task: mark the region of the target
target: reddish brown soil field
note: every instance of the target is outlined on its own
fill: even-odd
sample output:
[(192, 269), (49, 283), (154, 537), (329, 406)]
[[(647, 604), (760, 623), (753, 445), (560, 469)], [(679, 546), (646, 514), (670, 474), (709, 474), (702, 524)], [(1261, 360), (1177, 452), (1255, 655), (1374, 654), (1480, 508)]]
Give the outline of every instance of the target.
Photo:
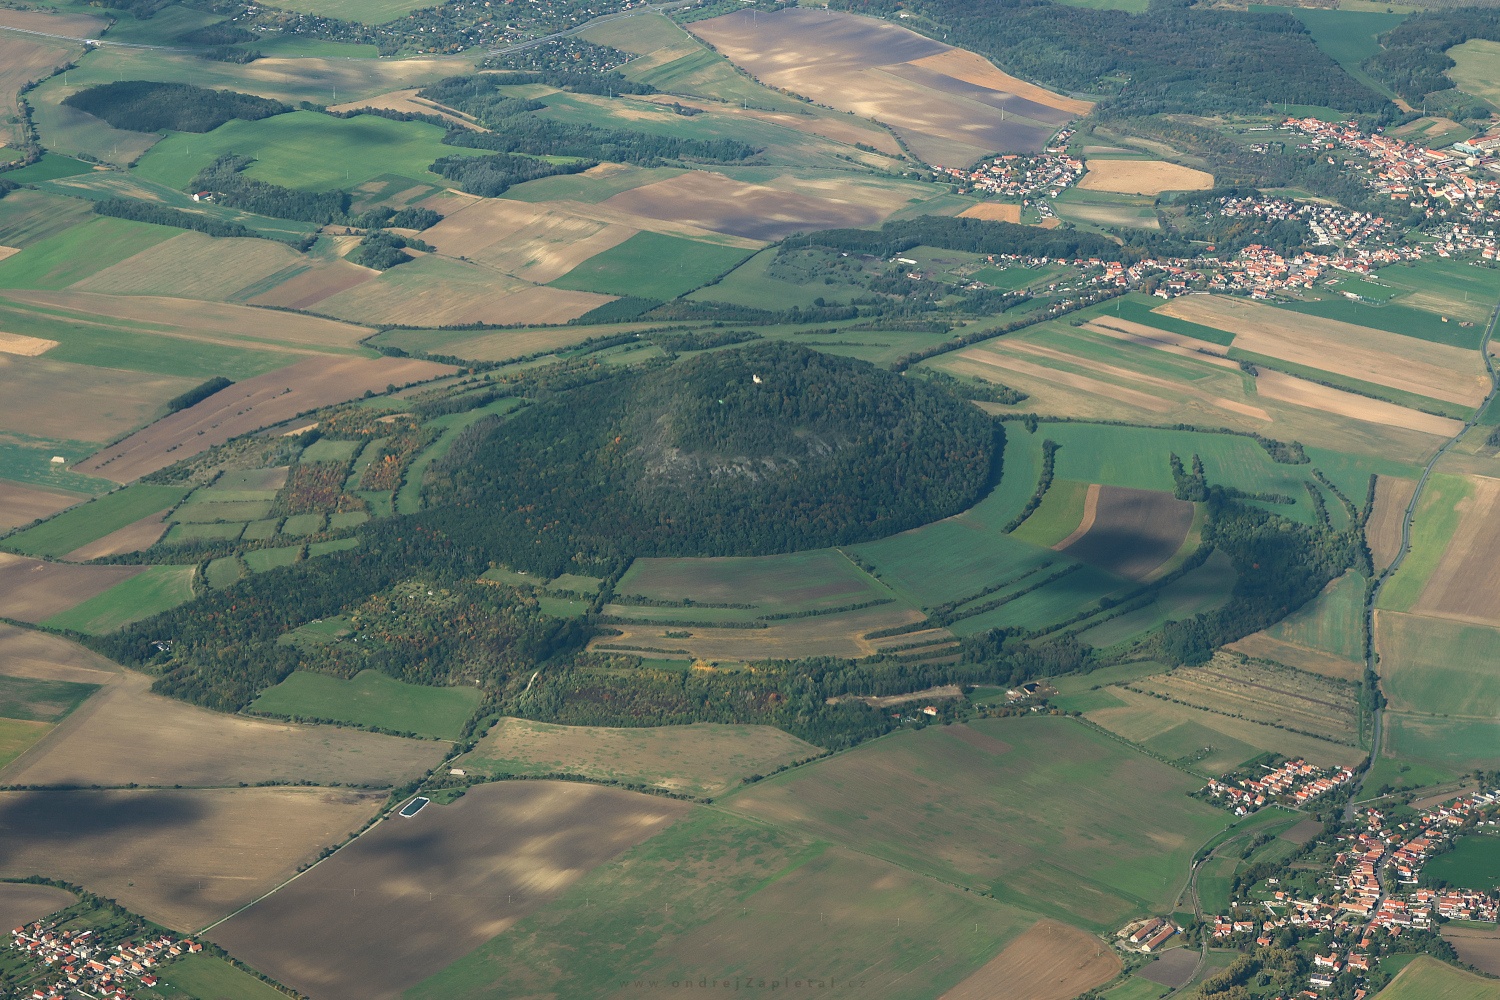
[(0, 624), (0, 662), (6, 675), (44, 680), (97, 684), (108, 684), (119, 669), (115, 664), (77, 644), (48, 633)]
[(18, 883), (0, 883), (0, 928), (13, 928), (47, 915), (72, 904), (76, 899), (71, 893), (49, 886)]
[(1442, 935), (1455, 948), (1461, 960), (1490, 975), (1500, 976), (1500, 931), (1493, 927), (1481, 928), (1461, 927), (1450, 923), (1443, 928)]
[(1140, 580), (1175, 554), (1185, 538), (1193, 517), (1193, 505), (1165, 493), (1120, 487), (1101, 486), (1094, 521), (1083, 535), (1062, 550), (1069, 555), (1121, 576)]
[(1155, 961), (1148, 964), (1136, 973), (1139, 977), (1175, 988), (1183, 986), (1190, 980), (1198, 962), (1199, 954), (1195, 951), (1184, 947), (1171, 949), (1164, 953)]
[(143, 566), (82, 566), (49, 562), (0, 552), (0, 616), (26, 622), (36, 623), (75, 606), (115, 585), (144, 571)]
[(421, 361), (387, 358), (318, 357), (239, 383), (187, 409), (174, 413), (78, 464), (74, 470), (125, 483), (246, 433), (279, 423), (311, 409), (357, 398), (367, 390), (383, 391), (388, 384), (401, 385), (453, 373), (453, 367)]
[(1042, 920), (1008, 945), (993, 959), (957, 986), (943, 994), (941, 1000), (991, 1000), (1000, 996), (1010, 1000), (1069, 1000), (1088, 990), (1108, 982), (1118, 975), (1123, 964), (1103, 942), (1085, 932), (1053, 920)]
[(381, 1000), (395, 997), (511, 926), (516, 920), (556, 898), (584, 874), (662, 829), (690, 809), (685, 803), (583, 784), (538, 781), (506, 782), (476, 787), (449, 806), (429, 805), (411, 818), (391, 817), (299, 879), (213, 930), (210, 936), (238, 957), (282, 982), (321, 1000)]
[(385, 800), (385, 794), (339, 789), (238, 788), (211, 790), (157, 790), (0, 792), (0, 876), (17, 877), (40, 873), (82, 885), (174, 930), (192, 932), (250, 902), (293, 875), (298, 866), (360, 828)]
[(149, 692), (151, 678), (134, 672), (122, 671), (91, 680), (105, 685), (42, 740), (3, 770), (5, 783), (35, 786), (121, 785), (215, 787), (271, 781), (353, 784), (382, 787), (416, 778), (443, 758), (447, 743), (408, 739), (350, 729), (292, 724), (214, 712)]
[(86, 496), (37, 488), (4, 481), (0, 481), (0, 533), (45, 518), (85, 500)]
[(168, 526), (165, 519), (169, 508), (125, 526), (95, 541), (66, 554), (63, 558), (72, 561), (82, 562), (119, 554), (139, 551), (151, 547), (166, 531)]

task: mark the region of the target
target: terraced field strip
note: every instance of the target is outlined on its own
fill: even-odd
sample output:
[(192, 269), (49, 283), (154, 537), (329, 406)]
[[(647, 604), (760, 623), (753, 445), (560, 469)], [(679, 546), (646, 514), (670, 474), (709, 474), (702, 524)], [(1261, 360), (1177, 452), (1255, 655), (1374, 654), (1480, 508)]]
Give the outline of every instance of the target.
[(1324, 739), (1352, 745), (1358, 742), (1358, 714), (1354, 689), (1348, 684), (1310, 673), (1252, 663), (1237, 663), (1230, 657), (1218, 657), (1205, 667), (1186, 667), (1135, 683), (1139, 690), (1218, 713), (1291, 729)]

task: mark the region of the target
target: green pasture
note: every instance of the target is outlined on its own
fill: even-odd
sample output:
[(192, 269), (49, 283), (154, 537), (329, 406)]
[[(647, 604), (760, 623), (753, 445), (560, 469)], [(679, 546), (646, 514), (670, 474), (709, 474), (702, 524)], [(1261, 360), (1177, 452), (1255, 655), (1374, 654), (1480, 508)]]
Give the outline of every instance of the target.
[(245, 526), (244, 522), (223, 523), (209, 522), (207, 523), (178, 523), (173, 525), (162, 539), (162, 543), (167, 545), (186, 544), (208, 541), (234, 541), (239, 539)]
[[(296, 356), (278, 351), (239, 347), (154, 333), (150, 324), (93, 316), (78, 311), (12, 302), (0, 296), (0, 327), (8, 332), (57, 341), (59, 345), (45, 353), (49, 360), (205, 380), (219, 374), (237, 381), (272, 371), (298, 360)], [(19, 260), (24, 253), (9, 259)]]
[(290, 565), (296, 561), (302, 550), (302, 546), (295, 545), (272, 548), (250, 550), (242, 554), (247, 567), (252, 573), (256, 573)]
[(476, 688), (436, 687), (408, 684), (373, 670), (364, 670), (350, 680), (299, 670), (260, 695), (249, 707), (252, 712), (308, 718), (332, 719), (339, 722), (455, 740), (482, 698)]
[(1341, 296), (1328, 296), (1324, 298), (1280, 300), (1276, 305), (1287, 310), (1399, 334), (1431, 342), (1476, 350), (1483, 333), (1483, 325), (1478, 323), (1464, 328), (1456, 318), (1444, 324), (1440, 315), (1421, 309), (1413, 308), (1396, 301), (1383, 305), (1376, 305), (1350, 300)]
[(869, 293), (864, 287), (854, 283), (837, 280), (832, 284), (825, 284), (821, 277), (802, 283), (769, 274), (769, 269), (777, 260), (777, 248), (773, 247), (761, 251), (741, 264), (714, 284), (700, 288), (688, 297), (694, 300), (720, 302), (752, 308), (767, 308), (767, 303), (775, 303), (777, 308), (813, 307), (818, 299), (830, 304), (845, 304), (853, 297)]
[(0, 675), (0, 718), (52, 723), (60, 721), (98, 689), (100, 685)]
[(1500, 630), (1436, 618), (1384, 615), (1379, 619), (1379, 645), (1382, 655), (1380, 667), (1382, 687), (1395, 711), (1483, 719), (1500, 719)]
[(1075, 187), (1065, 191), (1052, 202), (1058, 217), (1099, 231), (1117, 226), (1158, 230), (1159, 225), (1154, 206), (1154, 199), (1149, 197), (1082, 190)]
[(57, 557), (61, 556), (136, 521), (176, 504), (188, 491), (186, 487), (137, 484), (102, 497), (89, 503), (63, 512), (43, 523), (5, 539), (5, 548), (28, 555)]
[(338, 530), (358, 526), (369, 519), (369, 514), (363, 511), (350, 511), (352, 512), (336, 513), (329, 516), (329, 530)]
[(341, 551), (346, 551), (358, 547), (361, 543), (359, 538), (346, 538), (312, 543), (308, 545), (308, 556), (312, 558)]
[[(1153, 350), (1147, 350), (1109, 336), (1077, 328), (1065, 323), (1047, 322), (1036, 326), (1016, 335), (1018, 339), (1043, 345), (1094, 361), (1107, 363), (1119, 368), (1180, 383), (1194, 383), (1211, 379), (1211, 384), (1227, 379), (1237, 386), (1242, 377), (1239, 373), (1229, 373), (1204, 361)], [(1081, 365), (1049, 360), (1049, 366), (1085, 375), (1094, 373)]]
[(19, 248), (24, 248), (62, 233), (74, 226), (95, 217), (90, 207), (77, 199), (58, 196), (33, 189), (19, 189), (0, 201), (0, 245)]
[(33, 438), (25, 435), (11, 434), (12, 440), (0, 439), (0, 479), (78, 493), (81, 499), (89, 495), (97, 495), (118, 488), (112, 481), (68, 471), (66, 465), (52, 463), (50, 458), (62, 456), (70, 463), (84, 459), (99, 449), (99, 443)]
[(346, 462), (352, 459), (363, 443), (359, 441), (346, 441), (323, 438), (316, 441), (302, 452), (300, 459), (302, 463), (325, 462)]
[(1495, 758), (1494, 748), (1500, 745), (1500, 722), (1489, 720), (1468, 720), (1406, 714), (1388, 711), (1384, 716), (1386, 750), (1394, 757), (1429, 763), (1438, 767), (1459, 771), (1492, 765)]
[(1395, 575), (1389, 578), (1381, 590), (1377, 602), (1379, 608), (1397, 611), (1408, 611), (1417, 601), (1428, 580), (1439, 564), (1458, 527), (1460, 517), (1456, 505), (1469, 496), (1472, 488), (1468, 480), (1457, 476), (1434, 474), (1428, 480), (1421, 497), (1412, 523), (1411, 548)]
[(1227, 557), (1216, 551), (1202, 565), (1159, 589), (1151, 602), (1145, 606), (1091, 626), (1085, 623), (1082, 631), (1077, 633), (1080, 640), (1098, 648), (1110, 647), (1135, 640), (1171, 621), (1182, 621), (1222, 605), (1229, 599), (1236, 580), (1236, 574)]
[(28, 166), (6, 172), (5, 178), (19, 184), (30, 184), (88, 173), (93, 170), (93, 165), (70, 157), (48, 152), (44, 154), (41, 160)]
[(107, 217), (96, 217), (31, 246), (0, 262), (0, 288), (59, 290), (181, 233), (173, 228)]
[(662, 300), (672, 299), (698, 288), (735, 267), (750, 255), (750, 251), (649, 232), (640, 232), (624, 242), (591, 258), (551, 283), (553, 287), (617, 295), (629, 295)]
[(162, 970), (161, 975), (165, 985), (202, 1000), (282, 1000), (285, 995), (266, 983), (218, 958), (202, 954), (185, 956)]
[[(990, 611), (958, 621), (949, 628), (957, 635), (973, 635), (993, 628), (1014, 627), (1031, 630), (1043, 630), (1097, 604), (1106, 595), (1118, 595), (1134, 588), (1134, 584), (1090, 566), (1086, 566)], [(1072, 560), (1059, 560), (1058, 569)], [(1038, 575), (1043, 577), (1056, 570), (1047, 570)]]
[[(1260, 754), (1260, 749), (1195, 722), (1186, 721), (1143, 741), (1141, 745), (1152, 752), (1181, 766), (1213, 774), (1223, 773)], [(1227, 912), (1216, 908), (1210, 912)]]
[(254, 121), (233, 120), (206, 134), (172, 133), (151, 149), (139, 162), (134, 171), (143, 178), (177, 189), (186, 188), (197, 174), (219, 156), (230, 153), (256, 157), (244, 174), (252, 178), (289, 187), (318, 191), (349, 189), (385, 174), (397, 174), (418, 183), (446, 183), (427, 169), (434, 160), (447, 155), (485, 155), (485, 151), (442, 145), (443, 128), (423, 122), (399, 122), (367, 114), (343, 119), (312, 111), (299, 111)]
[(1453, 771), (1435, 767), (1427, 763), (1397, 760), (1388, 756), (1381, 756), (1371, 765), (1362, 788), (1366, 798), (1371, 796), (1385, 786), (1395, 789), (1416, 789), (1444, 783), (1452, 780), (1456, 776)]
[(635, 560), (615, 586), (616, 594), (700, 605), (752, 605), (748, 608), (679, 607), (626, 609), (643, 612), (643, 618), (658, 615), (677, 619), (722, 614), (730, 621), (765, 614), (828, 609), (885, 598), (889, 592), (836, 549), (819, 549), (773, 556), (709, 558), (656, 558)]
[(1464, 259), (1444, 259), (1433, 256), (1417, 262), (1408, 262), (1381, 269), (1378, 277), (1382, 283), (1404, 290), (1407, 294), (1398, 301), (1403, 305), (1450, 317), (1450, 325), (1461, 318), (1478, 323), (1487, 320), (1490, 311), (1500, 297), (1500, 281), (1493, 266), (1479, 266)]
[(697, 808), (664, 831), (593, 871), (541, 909), (406, 993), (409, 1000), (478, 1000), (503, 994), (581, 997), (618, 992), (622, 983), (740, 979), (793, 982), (870, 983), (883, 999), (906, 1000), (936, 996), (958, 984), (1034, 921), (1028, 913), (789, 830)]
[[(1500, 982), (1455, 968), (1429, 956), (1416, 956), (1386, 988), (1378, 994), (1379, 1000), (1500, 1000)], [(1381, 962), (1383, 968), (1388, 959)]]
[(49, 732), (52, 728), (51, 724), (24, 720), (16, 720), (0, 717), (0, 768), (4, 767), (23, 753)]
[(1011, 535), (1016, 538), (1043, 547), (1049, 547), (1064, 539), (1081, 525), (1090, 484), (1075, 481), (1054, 479), (1040, 506)]
[(1492, 40), (1472, 39), (1449, 50), (1448, 54), (1456, 64), (1448, 73), (1458, 88), (1495, 106), (1500, 108), (1500, 44)]
[(1102, 993), (1102, 1000), (1159, 1000), (1173, 992), (1172, 988), (1137, 976), (1131, 976), (1115, 987)]
[(1275, 638), (1326, 651), (1350, 660), (1361, 660), (1364, 654), (1362, 637), (1365, 578), (1351, 570), (1341, 577), (1319, 596), (1266, 631)]
[(517, 408), (520, 401), (514, 398), (504, 398), (465, 413), (447, 415), (430, 422), (430, 426), (443, 428), (442, 434), (431, 444), (413, 459), (406, 471), (402, 484), (394, 498), (396, 513), (416, 513), (422, 506), (422, 488), (425, 475), (431, 464), (446, 455), (462, 432), (471, 425), (488, 416), (508, 414)]
[(174, 520), (185, 523), (209, 523), (219, 521), (245, 521), (262, 519), (269, 515), (272, 501), (264, 499), (238, 500), (221, 500), (213, 495), (211, 491), (199, 491), (174, 513)]
[(1423, 872), (1424, 876), (1461, 888), (1489, 891), (1500, 887), (1500, 835), (1471, 834), (1459, 838), (1454, 848), (1429, 861)]
[(383, 24), (416, 10), (431, 6), (430, 0), (287, 0), (284, 8), (308, 14), (372, 25)]
[(280, 533), (290, 537), (302, 537), (313, 534), (323, 529), (324, 523), (324, 515), (320, 512), (288, 516), (281, 526)]
[(1165, 910), (1181, 888), (1193, 855), (1204, 842), (1228, 825), (1228, 815), (1185, 796), (1201, 782), (1069, 718), (1039, 717), (979, 721), (968, 726), (978, 740), (962, 740), (946, 726), (903, 732), (753, 785), (721, 801), (725, 808), (848, 845), (854, 849), (1100, 932), (1136, 914)]
[(247, 524), (242, 536), (245, 541), (270, 539), (278, 534), (281, 518), (271, 518), (265, 520), (255, 521)]
[(140, 574), (123, 582), (67, 611), (46, 620), (43, 624), (50, 628), (71, 630), (93, 635), (103, 634), (185, 603), (193, 598), (193, 581), (196, 570), (191, 566), (152, 566)]
[(238, 556), (227, 556), (214, 559), (207, 565), (205, 572), (205, 580), (210, 588), (218, 590), (225, 589), (241, 579), (245, 571), (245, 567)]

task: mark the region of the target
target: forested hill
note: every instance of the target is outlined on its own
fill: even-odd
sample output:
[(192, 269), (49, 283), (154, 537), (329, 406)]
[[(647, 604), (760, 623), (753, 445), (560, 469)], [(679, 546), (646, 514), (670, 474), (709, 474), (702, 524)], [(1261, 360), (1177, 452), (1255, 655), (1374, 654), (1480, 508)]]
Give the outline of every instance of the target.
[(958, 512), (976, 501), (991, 481), (1000, 432), (984, 414), (947, 393), (849, 359), (825, 355), (800, 347), (775, 344), (705, 355), (671, 367), (622, 375), (543, 402), (507, 422), (475, 425), (428, 480), (429, 511), (422, 516), (433, 528), (511, 566), (556, 575), (580, 564), (607, 567), (637, 555), (764, 555), (880, 537)]
[(844, 251), (882, 257), (890, 257), (918, 246), (986, 254), (1012, 254), (1057, 258), (1098, 258), (1111, 261), (1140, 259), (1141, 252), (1124, 247), (1106, 237), (1069, 228), (1052, 230), (1006, 222), (939, 216), (922, 216), (913, 219), (888, 222), (879, 230), (849, 229), (827, 230), (799, 237), (782, 245), (782, 254), (797, 249), (806, 242)]
[(70, 95), (63, 100), (64, 104), (104, 120), (116, 128), (141, 132), (178, 131), (201, 133), (210, 131), (233, 119), (252, 121), (291, 111), (290, 107), (277, 101), (232, 91), (208, 89), (185, 83), (165, 83), (134, 80), (100, 84)]
[(1287, 14), (1192, 8), (1192, 0), (1154, 0), (1147, 14), (1060, 6), (1047, 0), (832, 0), (829, 6), (885, 17), (902, 12), (903, 24), (923, 30), (948, 43), (984, 54), (1008, 72), (1066, 91), (1114, 94), (1100, 109), (1102, 114), (1211, 113), (1230, 110), (1256, 110), (1274, 103), (1312, 104), (1359, 112), (1377, 112), (1394, 106), (1356, 81), (1316, 46), (1300, 21)]

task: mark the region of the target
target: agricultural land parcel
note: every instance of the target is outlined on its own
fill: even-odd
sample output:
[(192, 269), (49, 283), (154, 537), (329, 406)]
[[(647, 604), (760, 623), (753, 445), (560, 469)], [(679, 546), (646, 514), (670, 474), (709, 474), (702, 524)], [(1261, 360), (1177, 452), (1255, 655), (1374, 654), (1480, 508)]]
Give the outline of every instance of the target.
[(75, 902), (75, 897), (64, 890), (49, 886), (18, 883), (0, 883), (0, 922), (14, 927), (50, 914)]
[(479, 704), (481, 693), (471, 688), (437, 688), (404, 683), (374, 671), (364, 671), (349, 680), (299, 670), (262, 694), (250, 707), (251, 712), (284, 716), (329, 720), (455, 740)]
[(1497, 1000), (1500, 996), (1500, 983), (1460, 970), (1427, 956), (1419, 956), (1402, 970), (1390, 984), (1377, 995), (1377, 1000)]

